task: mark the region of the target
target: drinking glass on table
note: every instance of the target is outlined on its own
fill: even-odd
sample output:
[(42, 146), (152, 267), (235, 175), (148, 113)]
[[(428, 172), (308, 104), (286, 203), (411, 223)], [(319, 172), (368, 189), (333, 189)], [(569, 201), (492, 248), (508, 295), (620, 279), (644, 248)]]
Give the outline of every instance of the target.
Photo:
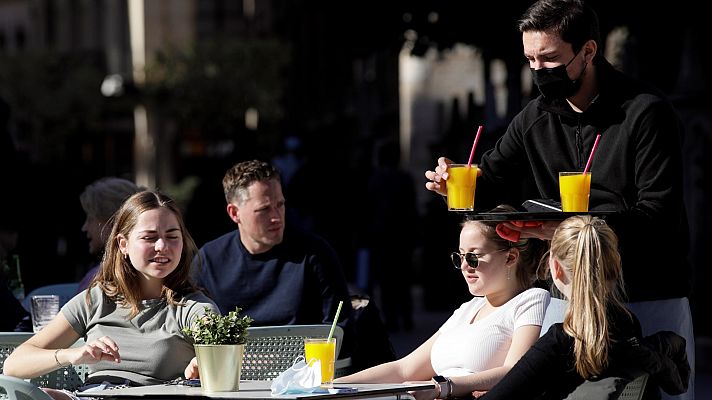
[(319, 360), (321, 365), (321, 384), (331, 384), (334, 379), (336, 348), (336, 338), (332, 337), (331, 339), (323, 338), (305, 338), (305, 357), (307, 364), (311, 364), (311, 359)]
[(45, 326), (58, 314), (60, 299), (58, 295), (36, 295), (31, 297), (31, 314), (33, 329), (35, 333), (40, 331)]

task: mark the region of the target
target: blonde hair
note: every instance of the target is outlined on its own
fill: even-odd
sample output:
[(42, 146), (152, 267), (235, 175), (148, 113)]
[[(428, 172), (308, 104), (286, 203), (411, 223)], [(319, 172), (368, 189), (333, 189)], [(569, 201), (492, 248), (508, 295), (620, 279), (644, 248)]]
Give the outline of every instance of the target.
[(574, 350), (576, 371), (585, 379), (600, 374), (608, 365), (608, 356), (612, 343), (609, 333), (612, 327), (607, 317), (612, 309), (620, 309), (624, 314), (631, 315), (624, 304), (625, 294), (623, 286), (623, 278), (617, 236), (605, 222), (597, 217), (585, 216), (573, 216), (562, 222), (556, 230), (551, 243), (550, 254), (560, 262), (571, 282), (571, 293), (563, 324), (564, 331), (574, 339)]
[[(183, 242), (183, 246), (179, 263), (175, 270), (164, 279), (161, 297), (170, 305), (178, 305), (181, 297), (196, 290), (190, 275), (192, 261), (198, 251), (196, 246), (185, 225), (179, 208), (175, 202), (167, 196), (156, 191), (142, 191), (128, 198), (110, 221), (112, 225), (111, 233), (107, 241), (100, 269), (89, 287), (99, 286), (108, 298), (117, 303), (130, 308), (129, 320), (139, 314), (141, 304), (140, 275), (120, 251), (119, 245), (116, 239), (119, 234), (129, 238), (131, 232), (135, 227), (139, 216), (144, 212), (160, 208), (165, 208), (169, 210), (175, 215), (179, 225)], [(87, 291), (87, 301), (90, 301), (89, 291)]]

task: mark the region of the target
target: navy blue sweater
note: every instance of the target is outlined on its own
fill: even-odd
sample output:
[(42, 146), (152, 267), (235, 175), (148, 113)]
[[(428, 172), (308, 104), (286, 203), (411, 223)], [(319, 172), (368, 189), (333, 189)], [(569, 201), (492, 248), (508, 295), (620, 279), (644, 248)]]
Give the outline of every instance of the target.
[(194, 268), (196, 281), (216, 303), (223, 314), (233, 310), (238, 306), (243, 309), (242, 313), (254, 319), (254, 326), (298, 324), (309, 324), (330, 323), (333, 319), (340, 300), (345, 302), (339, 320), (348, 319), (350, 308), (350, 301), (347, 284), (341, 266), (333, 249), (322, 239), (307, 232), (287, 229), (282, 243), (265, 253), (253, 255), (248, 252), (240, 241), (239, 231), (233, 231), (205, 244), (200, 251), (201, 265)]

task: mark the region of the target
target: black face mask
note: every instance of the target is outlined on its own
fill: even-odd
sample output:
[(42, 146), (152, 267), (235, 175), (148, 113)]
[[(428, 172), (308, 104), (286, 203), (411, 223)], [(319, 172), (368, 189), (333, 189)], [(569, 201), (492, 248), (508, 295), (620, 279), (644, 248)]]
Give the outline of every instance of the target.
[(581, 86), (581, 78), (585, 70), (587, 63), (577, 79), (571, 80), (568, 76), (566, 69), (571, 62), (577, 57), (578, 53), (566, 64), (551, 68), (543, 68), (536, 70), (531, 68), (534, 83), (535, 83), (544, 97), (548, 99), (555, 98), (567, 98), (576, 93)]

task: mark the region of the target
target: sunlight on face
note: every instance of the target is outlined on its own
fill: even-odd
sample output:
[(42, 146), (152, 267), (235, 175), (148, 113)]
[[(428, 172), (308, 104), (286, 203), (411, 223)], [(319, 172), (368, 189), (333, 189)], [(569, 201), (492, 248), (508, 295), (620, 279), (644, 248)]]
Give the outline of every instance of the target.
[(285, 224), (285, 201), (280, 182), (273, 179), (266, 182), (255, 182), (248, 187), (249, 198), (242, 203), (238, 205), (239, 215), (239, 227), (241, 239), (247, 248), (254, 253), (262, 253), (282, 242)]
[(183, 247), (183, 238), (179, 223), (172, 211), (163, 207), (143, 212), (138, 218), (136, 225), (127, 238), (120, 237), (119, 244), (121, 252), (128, 255), (132, 265), (138, 271), (149, 281), (156, 281), (161, 283), (163, 279), (175, 270), (180, 261)]
[[(494, 243), (486, 239), (482, 232), (481, 227), (475, 222), (468, 222), (461, 231), (459, 249), (460, 253), (472, 252), (480, 255), (477, 268), (472, 268), (469, 266), (462, 267), (462, 273), (467, 283), (469, 290), (472, 295), (479, 296), (491, 295), (500, 291), (507, 287), (507, 280), (506, 276), (507, 270), (506, 263), (508, 251), (503, 251)], [(514, 275), (514, 270), (510, 272)]]

